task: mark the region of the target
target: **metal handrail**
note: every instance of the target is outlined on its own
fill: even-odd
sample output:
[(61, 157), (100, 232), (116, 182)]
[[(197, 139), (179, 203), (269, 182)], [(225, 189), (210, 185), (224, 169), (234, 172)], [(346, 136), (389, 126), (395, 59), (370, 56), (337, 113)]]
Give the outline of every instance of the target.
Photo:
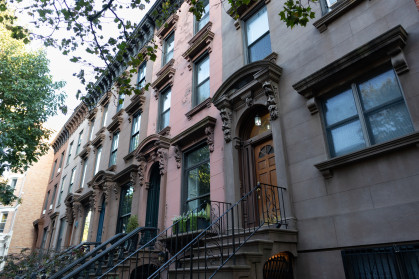
[[(125, 235), (125, 233), (120, 233), (115, 235), (111, 238), (99, 245), (89, 252), (69, 265), (65, 268), (54, 274), (49, 278), (51, 279), (60, 278), (67, 272), (72, 269), (76, 266), (83, 262), (87, 259), (94, 255), (99, 251), (106, 247), (109, 244), (111, 244), (117, 240)], [(82, 243), (78, 245), (81, 245), (86, 243)]]
[(116, 249), (124, 248), (122, 246), (128, 241), (129, 241), (135, 237), (141, 232), (144, 231), (157, 230), (157, 228), (147, 227), (139, 227), (134, 230), (128, 234), (127, 234), (116, 242), (110, 247), (100, 253), (87, 262), (82, 265), (81, 266), (64, 277), (61, 278), (65, 279), (74, 278), (79, 278), (74, 276), (76, 276), (80, 273), (86, 270), (93, 264), (100, 260), (106, 256), (107, 256), (113, 251)]

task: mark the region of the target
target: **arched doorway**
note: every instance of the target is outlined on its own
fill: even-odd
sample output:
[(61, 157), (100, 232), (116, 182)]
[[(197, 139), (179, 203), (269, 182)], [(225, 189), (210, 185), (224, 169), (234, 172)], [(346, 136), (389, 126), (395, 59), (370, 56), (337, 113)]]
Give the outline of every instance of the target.
[(293, 279), (292, 254), (288, 252), (281, 252), (269, 258), (265, 263), (263, 267), (263, 279)]
[[(145, 279), (147, 278), (155, 272), (158, 268), (158, 266), (151, 264), (147, 264), (136, 268), (131, 272), (130, 279)], [(160, 277), (156, 277), (154, 278), (158, 278)]]
[(240, 153), (241, 163), (240, 168), (242, 180), (242, 187), (241, 191), (243, 195), (255, 188), (259, 182), (261, 186), (259, 191), (257, 200), (248, 201), (250, 209), (254, 207), (255, 211), (244, 215), (246, 224), (250, 226), (256, 226), (260, 224), (260, 221), (271, 221), (272, 217), (272, 206), (275, 210), (279, 204), (277, 191), (275, 192), (277, 184), (277, 179), (274, 147), (271, 130), (270, 115), (265, 106), (254, 106), (253, 109), (245, 114), (240, 122), (240, 136), (242, 143), (240, 147)]
[[(152, 166), (150, 175), (149, 186), (147, 197), (147, 204), (146, 215), (145, 226), (148, 227), (157, 228), (158, 224), (158, 220), (160, 192), (160, 180), (161, 178), (160, 173), (159, 166), (157, 163)], [(153, 238), (156, 234), (156, 231), (147, 231), (144, 235), (143, 241), (147, 242)]]

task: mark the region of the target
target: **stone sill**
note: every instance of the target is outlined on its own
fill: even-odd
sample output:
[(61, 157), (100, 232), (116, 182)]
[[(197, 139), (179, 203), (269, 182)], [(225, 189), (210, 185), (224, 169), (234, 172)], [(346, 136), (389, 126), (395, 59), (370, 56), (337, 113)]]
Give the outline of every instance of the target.
[(318, 31), (321, 33), (327, 30), (327, 26), (338, 18), (340, 17), (354, 7), (364, 0), (340, 0), (342, 1), (338, 1), (334, 6), (333, 4), (333, 10), (332, 10), (327, 13), (321, 18), (312, 24), (318, 29)]
[(193, 108), (188, 112), (184, 115), (186, 116), (188, 120), (191, 120), (193, 116), (205, 108), (209, 108), (211, 106), (212, 100), (210, 97), (208, 98)]
[(378, 156), (388, 152), (394, 151), (408, 146), (415, 145), (419, 145), (419, 132), (412, 132), (414, 133), (383, 143), (374, 145), (355, 152), (330, 159), (320, 163), (314, 165), (322, 174), (326, 178), (331, 178), (333, 175), (332, 171), (336, 168), (360, 161)]

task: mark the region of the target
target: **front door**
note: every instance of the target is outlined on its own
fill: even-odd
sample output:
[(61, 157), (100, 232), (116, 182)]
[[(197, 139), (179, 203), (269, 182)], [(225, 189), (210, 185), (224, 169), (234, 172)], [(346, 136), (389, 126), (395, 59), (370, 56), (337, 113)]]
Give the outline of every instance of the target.
[(274, 150), (272, 138), (254, 147), (256, 176), (256, 180), (260, 183), (261, 187), (258, 191), (258, 202), (257, 202), (259, 214), (259, 220), (270, 223), (275, 223), (280, 220), (279, 211), (279, 194), (277, 186), (277, 181)]
[[(147, 200), (146, 218), (145, 225), (146, 227), (157, 228), (158, 222), (159, 199), (160, 189), (160, 177), (161, 179), (159, 168), (157, 163), (152, 168), (150, 178), (150, 182), (148, 191)], [(156, 235), (156, 231), (152, 232), (146, 232), (143, 241), (147, 240), (148, 241), (152, 239)]]
[(101, 242), (103, 227), (104, 220), (105, 214), (106, 204), (104, 196), (102, 199), (101, 209), (99, 217), (97, 233), (96, 242)]

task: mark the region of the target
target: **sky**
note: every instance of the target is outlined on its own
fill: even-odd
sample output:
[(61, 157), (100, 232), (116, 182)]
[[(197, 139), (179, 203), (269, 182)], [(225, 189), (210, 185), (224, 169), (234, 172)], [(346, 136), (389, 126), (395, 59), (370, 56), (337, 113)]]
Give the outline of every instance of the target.
[[(70, 58), (74, 55), (82, 57), (86, 57), (89, 55), (82, 49), (76, 53), (67, 56), (62, 54), (58, 49), (51, 47), (44, 48), (42, 41), (38, 40), (33, 40), (31, 43), (31, 47), (35, 49), (39, 48), (43, 48), (46, 50), (47, 56), (50, 61), (50, 72), (54, 81), (65, 81), (66, 85), (63, 89), (67, 96), (66, 103), (68, 110), (67, 114), (65, 115), (60, 112), (55, 116), (50, 118), (45, 124), (46, 127), (55, 131), (55, 132), (52, 138), (53, 139), (66, 122), (80, 102), (75, 96), (79, 88), (85, 94), (84, 86), (79, 80), (78, 78), (73, 76), (73, 73), (78, 73), (82, 67), (87, 72), (92, 72), (91, 69), (85, 68), (88, 67), (77, 63), (70, 62)], [(126, 9), (120, 12), (120, 16), (133, 22), (139, 23), (142, 18), (155, 1), (151, 0), (149, 4), (145, 3), (145, 10), (136, 10)], [(19, 19), (19, 23), (27, 27), (31, 30), (35, 30), (35, 32), (39, 32), (40, 30), (35, 29), (31, 23), (34, 19), (23, 13), (16, 13)], [(115, 36), (116, 32), (115, 23), (114, 25), (111, 20), (108, 26), (103, 24), (104, 35), (110, 35)], [(64, 38), (69, 37), (67, 31), (63, 30), (59, 30), (54, 33), (54, 38)], [(88, 57), (89, 61), (97, 63), (102, 63), (98, 57)], [(132, 0), (119, 0), (118, 3), (128, 3)], [(86, 78), (87, 82), (94, 81), (93, 76)], [(98, 5), (102, 4), (103, 0), (96, 0)]]

